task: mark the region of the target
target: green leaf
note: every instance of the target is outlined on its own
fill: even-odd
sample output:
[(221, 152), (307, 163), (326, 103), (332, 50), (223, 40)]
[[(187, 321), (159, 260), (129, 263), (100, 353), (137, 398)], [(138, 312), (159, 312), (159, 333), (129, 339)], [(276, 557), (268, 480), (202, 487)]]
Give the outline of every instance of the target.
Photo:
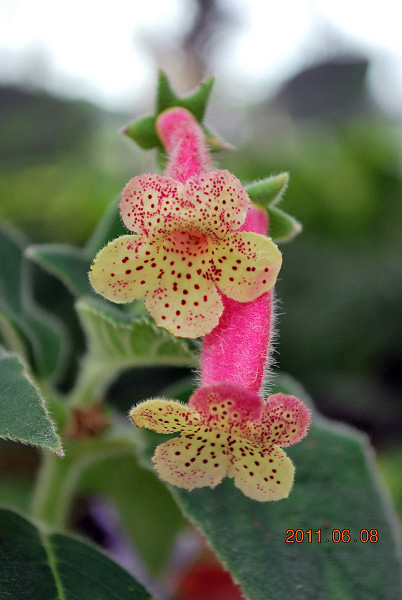
[(83, 364), (81, 376), (76, 387), (86, 400), (89, 393), (91, 398), (95, 398), (123, 371), (131, 367), (154, 366), (164, 366), (193, 367), (197, 365), (197, 356), (187, 341), (174, 337), (164, 329), (157, 327), (151, 319), (145, 316), (139, 316), (133, 317), (114, 309), (113, 305), (99, 302), (95, 299), (80, 299), (76, 306), (87, 340), (88, 352)]
[(53, 244), (31, 245), (26, 252), (26, 256), (38, 264), (65, 284), (72, 294), (79, 296), (91, 293), (91, 288), (88, 278), (88, 273), (91, 261), (80, 249), (70, 245)]
[(263, 180), (250, 184), (245, 188), (252, 201), (260, 205), (265, 209), (270, 205), (279, 203), (288, 184), (289, 176), (288, 172), (285, 172), (278, 175), (269, 177)]
[[(270, 503), (259, 503), (246, 498), (228, 478), (214, 490), (206, 488), (189, 492), (175, 487), (173, 493), (183, 510), (205, 535), (223, 562), (240, 584), (248, 600), (377, 600), (394, 600), (400, 594), (400, 566), (398, 562), (395, 532), (397, 525), (379, 486), (370, 449), (365, 439), (354, 431), (328, 422), (314, 415), (310, 433), (304, 441), (286, 450), (296, 466), (296, 476), (294, 488), (288, 499)], [(365, 530), (378, 532), (378, 541), (362, 543), (367, 537)], [(287, 538), (294, 539), (288, 530), (300, 530), (298, 537), (302, 542), (286, 543)], [(338, 542), (339, 533), (350, 529), (350, 542)], [(322, 532), (319, 544), (316, 531)], [(309, 544), (307, 531), (312, 532)]]
[(0, 573), (0, 600), (22, 599), (27, 600), (106, 600), (150, 600), (150, 594), (132, 577), (123, 569), (94, 547), (70, 536), (51, 532), (44, 528), (36, 526), (16, 513), (2, 508), (0, 512), (0, 530), (1, 534), (0, 553), (1, 568)]
[(35, 385), (30, 379), (21, 361), (17, 355), (8, 352), (0, 347), (0, 437), (35, 445), (52, 450), (58, 454), (63, 455), (60, 439), (56, 433), (54, 426), (47, 412), (44, 401)]
[(99, 303), (95, 300), (81, 299), (76, 306), (80, 318), (88, 341), (89, 353), (100, 361), (109, 364), (111, 368), (126, 368), (134, 366), (194, 366), (198, 363), (194, 352), (186, 341), (171, 335), (165, 329), (157, 327), (153, 321), (147, 317), (131, 317), (119, 312), (113, 312), (111, 305), (105, 312), (105, 305)]
[(98, 494), (111, 500), (117, 508), (125, 531), (132, 541), (151, 573), (156, 574), (163, 568), (170, 553), (174, 539), (185, 522), (178, 508), (171, 495), (166, 488), (151, 471), (141, 468), (134, 453), (127, 453), (103, 458), (84, 469), (77, 485), (78, 494)]
[(23, 346), (23, 355), (28, 358), (32, 358), (35, 369), (41, 376), (57, 375), (63, 365), (64, 353), (61, 324), (51, 315), (47, 313), (37, 305), (32, 296), (32, 266), (24, 257), (25, 239), (9, 227), (0, 225), (0, 255), (5, 259), (1, 261), (0, 270), (0, 328), (4, 341), (17, 351), (21, 352)]
[(118, 207), (119, 199), (115, 199), (109, 206), (93, 234), (83, 249), (67, 244), (46, 244), (29, 246), (25, 252), (26, 256), (38, 264), (46, 271), (64, 283), (72, 294), (79, 297), (94, 294), (88, 278), (88, 272), (91, 264), (99, 250), (111, 240), (128, 232), (121, 221)]
[(302, 227), (300, 223), (293, 217), (274, 206), (269, 206), (267, 210), (269, 217), (269, 227), (268, 232), (270, 237), (276, 241), (289, 241), (301, 231)]

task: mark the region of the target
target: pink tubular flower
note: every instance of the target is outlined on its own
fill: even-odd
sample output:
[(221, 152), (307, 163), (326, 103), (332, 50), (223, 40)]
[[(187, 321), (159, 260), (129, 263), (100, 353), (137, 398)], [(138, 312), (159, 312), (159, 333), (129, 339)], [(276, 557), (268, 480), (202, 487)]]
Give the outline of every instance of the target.
[[(238, 384), (252, 392), (259, 393), (263, 384), (268, 365), (273, 315), (273, 288), (250, 302), (240, 303), (228, 298), (223, 298), (224, 309), (218, 325), (204, 338), (201, 357), (201, 384), (206, 385), (228, 381)], [(268, 216), (266, 212), (253, 205), (248, 212), (246, 219), (241, 228), (242, 231), (251, 231), (261, 234), (265, 234), (268, 227)]]
[(281, 253), (271, 239), (253, 232), (237, 231), (244, 222), (251, 203), (239, 180), (227, 170), (198, 173), (188, 178), (184, 184), (170, 177), (146, 174), (133, 178), (123, 190), (120, 208), (123, 223), (136, 235), (125, 235), (111, 242), (100, 251), (91, 268), (90, 280), (95, 291), (110, 300), (119, 303), (126, 303), (145, 296), (145, 305), (157, 324), (167, 329), (176, 336), (194, 338), (208, 334), (217, 324), (224, 308), (218, 289), (228, 297), (241, 302), (247, 302), (255, 299), (274, 286), (281, 264)]
[(293, 483), (294, 466), (281, 448), (293, 445), (305, 437), (310, 423), (310, 413), (304, 404), (296, 397), (280, 393), (271, 395), (265, 404), (260, 396), (232, 383), (221, 383), (199, 388), (191, 397), (188, 405), (163, 399), (148, 400), (134, 407), (130, 414), (135, 426), (166, 434), (181, 432), (179, 436), (157, 446), (152, 460), (161, 479), (188, 490), (205, 486), (216, 487), (226, 475), (234, 478), (235, 485), (247, 496), (258, 501), (280, 500), (288, 496)]

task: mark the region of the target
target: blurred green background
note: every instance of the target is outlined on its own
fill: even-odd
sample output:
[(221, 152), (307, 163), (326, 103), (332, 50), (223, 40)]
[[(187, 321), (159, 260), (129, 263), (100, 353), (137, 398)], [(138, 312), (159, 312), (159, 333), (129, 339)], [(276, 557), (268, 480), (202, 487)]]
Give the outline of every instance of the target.
[[(303, 223), (303, 233), (283, 247), (284, 262), (277, 288), (277, 338), (275, 358), (278, 368), (293, 375), (305, 386), (324, 415), (352, 424), (368, 434), (377, 452), (380, 466), (398, 509), (402, 515), (401, 451), (401, 355), (402, 323), (400, 317), (401, 279), (401, 186), (402, 128), (400, 120), (385, 115), (370, 96), (367, 85), (368, 60), (363, 55), (338, 55), (302, 69), (276, 92), (246, 106), (231, 102), (230, 96), (213, 96), (206, 122), (237, 147), (216, 157), (216, 165), (231, 170), (244, 182), (289, 170), (291, 180), (281, 207)], [(109, 203), (118, 195), (128, 179), (141, 172), (155, 170), (153, 154), (140, 151), (117, 130), (141, 114), (143, 106), (130, 114), (106, 111), (83, 101), (65, 100), (36, 89), (3, 85), (0, 89), (0, 218), (21, 229), (32, 242), (63, 242), (81, 245), (88, 238)], [(185, 373), (177, 371), (127, 373), (111, 393), (125, 413), (134, 400), (144, 398)], [(60, 287), (46, 275), (45, 284), (37, 290), (38, 299), (63, 316), (78, 337), (79, 333), (71, 305), (66, 306)], [(179, 41), (187, 53), (186, 71), (193, 65), (193, 78), (208, 72), (208, 53), (201, 54), (199, 39), (212, 39), (198, 34)], [(204, 22), (194, 19), (194, 31), (211, 31), (211, 17)], [(79, 356), (74, 356), (70, 373), (71, 378)], [(149, 96), (147, 110), (152, 111), (153, 98)], [(186, 89), (185, 81), (177, 79), (178, 86)]]

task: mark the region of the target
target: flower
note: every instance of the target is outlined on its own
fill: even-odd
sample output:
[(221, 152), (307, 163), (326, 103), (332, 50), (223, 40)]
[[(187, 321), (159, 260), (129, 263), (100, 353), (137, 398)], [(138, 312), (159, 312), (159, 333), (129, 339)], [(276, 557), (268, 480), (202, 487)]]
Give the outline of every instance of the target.
[(125, 226), (136, 234), (117, 238), (100, 251), (91, 267), (90, 280), (94, 290), (113, 302), (126, 303), (145, 296), (145, 305), (157, 324), (167, 329), (176, 336), (194, 338), (202, 336), (211, 331), (218, 323), (223, 310), (223, 305), (218, 289), (228, 297), (241, 302), (252, 301), (274, 286), (281, 264), (281, 253), (272, 240), (256, 233), (236, 230), (243, 224), (250, 206), (250, 200), (238, 179), (225, 169), (193, 175), (184, 184), (169, 177), (152, 174), (146, 174), (135, 177), (124, 188), (120, 205), (121, 216)]
[(156, 469), (161, 479), (188, 490), (206, 486), (213, 488), (221, 482), (224, 476), (234, 477), (234, 484), (247, 496), (257, 501), (279, 500), (288, 496), (293, 483), (294, 466), (281, 448), (295, 444), (306, 436), (310, 421), (310, 414), (306, 406), (294, 396), (278, 393), (269, 396), (265, 404), (260, 396), (232, 383), (220, 383), (201, 387), (191, 397), (188, 406), (179, 402), (162, 399), (152, 399), (139, 404), (132, 409), (130, 416), (137, 427), (150, 429), (155, 432), (168, 434), (182, 432), (179, 436), (157, 446), (153, 458)]
[[(204, 337), (200, 359), (200, 376), (202, 385), (210, 385), (216, 383), (228, 381), (235, 383), (255, 393), (259, 393), (269, 368), (270, 346), (274, 316), (273, 291), (272, 289), (250, 302), (240, 303), (232, 299), (223, 297), (224, 310), (217, 326)], [(266, 212), (253, 204), (247, 214), (246, 220), (241, 227), (241, 231), (251, 231), (261, 234), (265, 234), (268, 228), (268, 216)]]

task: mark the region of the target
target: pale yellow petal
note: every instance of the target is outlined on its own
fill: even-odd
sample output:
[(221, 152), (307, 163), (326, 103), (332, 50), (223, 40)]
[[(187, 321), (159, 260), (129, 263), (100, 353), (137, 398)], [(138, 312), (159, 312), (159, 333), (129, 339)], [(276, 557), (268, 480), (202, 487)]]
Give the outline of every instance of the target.
[(292, 488), (294, 476), (294, 467), (291, 461), (286, 455), (282, 449), (274, 446), (269, 451), (263, 450), (249, 443), (244, 443), (240, 445), (236, 445), (235, 451), (231, 454), (232, 462), (228, 474), (229, 476), (234, 477), (235, 486), (239, 488), (244, 494), (250, 498), (261, 502), (270, 501), (275, 501), (287, 498)]
[(160, 478), (169, 483), (188, 490), (208, 486), (212, 488), (219, 484), (227, 472), (229, 464), (229, 456), (223, 452), (214, 432), (202, 427), (193, 434), (183, 434), (179, 437), (159, 445), (156, 449), (153, 458), (156, 470)]
[(211, 282), (201, 277), (195, 277), (193, 272), (193, 277), (190, 281), (184, 277), (177, 279), (171, 278), (170, 282), (165, 276), (159, 284), (147, 293), (145, 301), (146, 308), (154, 319), (157, 325), (165, 328), (171, 333), (177, 337), (195, 338), (204, 336), (216, 326), (223, 311), (223, 304), (215, 285)]
[(269, 290), (275, 285), (282, 261), (282, 255), (278, 248), (271, 239), (252, 232), (234, 232), (227, 235), (225, 239), (218, 242), (212, 251), (215, 268), (214, 279), (218, 288), (228, 297), (240, 302), (246, 302), (254, 300)]
[(191, 432), (200, 425), (201, 422), (198, 414), (187, 406), (176, 401), (166, 400), (157, 398), (145, 401), (133, 407), (130, 412), (130, 416), (134, 423), (139, 428), (146, 428), (159, 433), (167, 434), (181, 431), (186, 432)]
[(89, 274), (90, 283), (96, 292), (111, 301), (118, 303), (127, 303), (144, 296), (147, 289), (157, 281), (160, 271), (155, 262), (156, 257), (155, 248), (151, 246), (143, 236), (125, 235), (112, 241), (100, 251), (93, 262)]

